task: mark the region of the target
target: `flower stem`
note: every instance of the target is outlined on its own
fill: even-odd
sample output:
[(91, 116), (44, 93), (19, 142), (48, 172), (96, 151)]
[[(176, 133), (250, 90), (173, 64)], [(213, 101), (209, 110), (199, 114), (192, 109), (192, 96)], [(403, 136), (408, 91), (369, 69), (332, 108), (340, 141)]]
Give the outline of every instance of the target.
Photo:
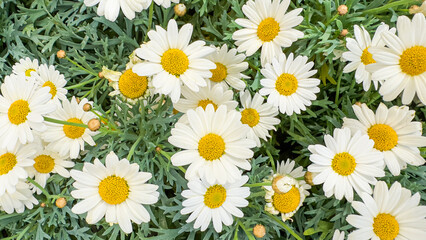
[[(147, 34), (151, 29), (151, 28), (153, 17), (154, 6), (154, 2), (152, 2), (150, 7), (149, 9), (149, 13), (148, 28), (146, 32)], [(148, 39), (148, 35), (146, 34), (144, 38), (144, 42), (146, 42)]]
[(276, 172), (276, 168), (275, 165), (274, 160), (269, 150), (267, 149), (266, 148), (266, 152), (269, 158), (270, 162), (272, 166), (273, 171)]
[(95, 81), (99, 79), (99, 77), (94, 77), (96, 78), (93, 78), (87, 81), (76, 84), (71, 86), (66, 87), (64, 88), (68, 90), (78, 88), (85, 85)]
[(34, 180), (32, 178), (28, 177), (27, 176), (27, 180), (42, 191), (45, 196), (49, 199), (53, 197), (44, 189), (46, 188), (44, 188)]
[(82, 66), (73, 60), (66, 56), (65, 59), (66, 59), (73, 64), (82, 70), (88, 73), (97, 77), (98, 77), (98, 74), (87, 69)]
[(267, 186), (271, 186), (271, 182), (259, 182), (261, 183), (246, 184), (242, 185), (245, 187), (252, 187)]
[(376, 14), (384, 11), (388, 11), (389, 8), (391, 8), (402, 5), (406, 4), (410, 4), (411, 5), (421, 1), (405, 0), (399, 0), (401, 1), (392, 2), (387, 4), (380, 7), (375, 8), (366, 10), (361, 13), (366, 14)]
[(237, 220), (238, 225), (241, 227), (247, 236), (249, 240), (255, 240), (255, 238), (245, 227), (241, 222), (240, 220)]
[(127, 160), (130, 161), (132, 156), (133, 155), (136, 148), (142, 139), (143, 139), (144, 135), (142, 134), (141, 134), (136, 141), (132, 146), (127, 156)]
[(297, 234), (288, 226), (282, 221), (275, 216), (267, 212), (265, 213), (274, 220), (286, 230), (294, 237), (298, 240), (304, 240)]
[(88, 128), (89, 127), (85, 124), (76, 123), (65, 121), (55, 119), (47, 117), (44, 117), (44, 120), (48, 122), (60, 124), (64, 125), (68, 125), (78, 127)]

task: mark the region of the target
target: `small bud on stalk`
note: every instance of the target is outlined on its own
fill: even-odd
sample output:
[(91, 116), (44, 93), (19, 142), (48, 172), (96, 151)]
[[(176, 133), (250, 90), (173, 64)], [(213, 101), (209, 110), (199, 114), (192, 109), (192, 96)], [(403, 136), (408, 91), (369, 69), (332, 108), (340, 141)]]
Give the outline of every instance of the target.
[(58, 198), (55, 203), (58, 208), (62, 208), (66, 206), (67, 202), (65, 198), (61, 197), (62, 198)]
[(266, 230), (264, 226), (260, 224), (257, 224), (253, 229), (253, 233), (255, 237), (260, 238), (264, 237), (266, 233)]
[(88, 128), (92, 131), (97, 131), (100, 127), (101, 124), (99, 120), (94, 118), (95, 119), (91, 119), (88, 123)]

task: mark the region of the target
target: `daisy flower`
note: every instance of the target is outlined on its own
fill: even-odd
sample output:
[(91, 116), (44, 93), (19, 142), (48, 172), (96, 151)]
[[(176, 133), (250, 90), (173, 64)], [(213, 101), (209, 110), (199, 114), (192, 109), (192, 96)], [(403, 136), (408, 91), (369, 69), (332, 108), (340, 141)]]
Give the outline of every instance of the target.
[(266, 191), (265, 198), (266, 202), (265, 210), (275, 215), (281, 214), (282, 221), (285, 221), (291, 218), (303, 204), (305, 197), (309, 195), (308, 190), (312, 187), (303, 180), (296, 180), (296, 178), (300, 178), (304, 176), (305, 172), (303, 171), (303, 167), (300, 166), (294, 169), (295, 163), (289, 159), (285, 162), (281, 163), (277, 162), (277, 172), (267, 179), (272, 182), (272, 185), (263, 187)]
[[(365, 91), (369, 90), (371, 83), (371, 73), (366, 70), (366, 66), (375, 62), (373, 55), (367, 50), (371, 47), (382, 47), (386, 44), (381, 40), (381, 34), (390, 30), (388, 25), (382, 23), (377, 29), (372, 40), (367, 30), (363, 27), (361, 28), (357, 25), (354, 26), (355, 39), (350, 38), (346, 38), (346, 45), (349, 50), (348, 52), (343, 53), (342, 57), (352, 62), (345, 66), (343, 73), (348, 73), (356, 70), (355, 77), (357, 83), (363, 83), (363, 87)], [(378, 86), (378, 80), (373, 82), (376, 90)], [(389, 31), (394, 34), (395, 30), (394, 28)]]
[(307, 147), (311, 153), (310, 159), (313, 163), (308, 167), (308, 171), (315, 173), (319, 173), (312, 179), (315, 185), (324, 183), (323, 188), (325, 196), (329, 197), (334, 194), (335, 198), (340, 200), (344, 197), (351, 203), (353, 199), (353, 188), (359, 194), (363, 192), (371, 194), (372, 190), (370, 184), (374, 184), (377, 182), (376, 177), (382, 177), (385, 175), (383, 169), (384, 165), (383, 160), (383, 153), (374, 150), (374, 141), (369, 139), (368, 135), (362, 135), (360, 131), (356, 132), (351, 138), (351, 131), (347, 128), (334, 130), (333, 136), (329, 135), (324, 135), (325, 146), (317, 144)]
[(241, 92), (246, 87), (246, 83), (240, 79), (244, 78), (248, 79), (249, 77), (241, 73), (248, 69), (248, 63), (244, 61), (246, 57), (244, 54), (237, 54), (237, 49), (230, 49), (228, 52), (228, 48), (225, 43), (221, 48), (214, 47), (215, 51), (211, 54), (207, 56), (207, 60), (208, 59), (215, 63), (216, 67), (215, 69), (209, 70), (212, 72), (212, 76), (213, 77), (209, 78), (211, 82), (221, 84), (225, 89), (229, 89), (229, 85)]
[(426, 206), (419, 206), (420, 198), (419, 192), (411, 196), (410, 190), (401, 187), (401, 183), (395, 182), (389, 190), (385, 182), (380, 181), (376, 184), (373, 197), (365, 192), (360, 194), (363, 202), (355, 201), (351, 205), (361, 215), (349, 215), (346, 219), (348, 223), (358, 229), (348, 235), (348, 240), (364, 240), (375, 239), (387, 240), (426, 239)]
[(176, 20), (172, 19), (168, 23), (167, 31), (158, 25), (155, 30), (148, 31), (148, 36), (150, 41), (136, 50), (136, 55), (146, 61), (135, 65), (132, 71), (141, 76), (152, 76), (153, 85), (158, 92), (170, 96), (174, 103), (178, 102), (181, 92), (181, 87), (182, 83), (190, 88), (193, 92), (198, 92), (200, 87), (206, 86), (206, 78), (210, 78), (213, 74), (209, 71), (217, 66), (205, 57), (213, 52), (213, 48), (204, 46), (205, 42), (200, 40), (189, 44), (193, 29), (192, 24), (186, 24), (178, 31)]
[(104, 217), (107, 223), (118, 223), (121, 229), (126, 233), (132, 233), (132, 227), (131, 220), (137, 224), (150, 221), (150, 214), (142, 204), (153, 204), (158, 201), (159, 193), (157, 192), (158, 186), (145, 183), (153, 177), (151, 173), (139, 171), (139, 165), (135, 163), (130, 164), (127, 159), (119, 160), (115, 153), (112, 152), (106, 156), (106, 165), (102, 164), (99, 159), (95, 159), (94, 164), (85, 162), (82, 171), (75, 170), (71, 170), (71, 177), (77, 181), (72, 185), (78, 190), (74, 190), (70, 193), (74, 198), (83, 200), (73, 206), (72, 212), (76, 214), (82, 214), (87, 212), (86, 221), (90, 224), (94, 224)]
[(385, 101), (393, 101), (402, 91), (402, 104), (410, 104), (416, 94), (422, 103), (426, 105), (426, 20), (424, 15), (419, 13), (414, 16), (411, 22), (407, 16), (399, 16), (397, 22), (397, 26), (398, 36), (389, 32), (382, 32), (382, 39), (388, 47), (376, 48), (371, 48), (371, 52), (376, 63), (367, 66), (367, 70), (373, 73), (372, 80), (385, 80), (379, 91)]
[[(91, 131), (87, 128), (75, 126), (58, 124), (47, 122), (48, 129), (41, 135), (44, 141), (49, 143), (47, 147), (53, 151), (59, 152), (60, 156), (69, 157), (74, 159), (79, 157), (80, 150), (83, 151), (85, 142), (92, 146), (96, 144), (91, 137), (98, 133)], [(57, 110), (49, 116), (55, 119), (73, 123), (86, 124), (92, 119), (97, 117), (93, 112), (85, 112), (83, 109), (84, 104), (88, 103), (88, 100), (84, 98), (78, 104), (74, 96), (71, 101), (66, 100), (62, 101), (62, 108), (60, 105)]]
[(106, 19), (110, 21), (115, 21), (117, 18), (121, 9), (126, 17), (131, 20), (135, 18), (135, 12), (141, 12), (143, 9), (148, 7), (146, 0), (89, 0), (84, 0), (84, 4), (89, 7), (95, 6), (95, 5), (99, 4), (97, 10), (97, 14), (100, 16), (105, 16)]
[(23, 74), (27, 77), (31, 77), (31, 73), (33, 72), (37, 72), (39, 68), (39, 64), (37, 59), (31, 60), (28, 56), (27, 58), (19, 60), (19, 63), (15, 63), (12, 68), (13, 73), (17, 75), (19, 75)]
[(25, 171), (25, 167), (28, 167), (34, 164), (33, 156), (36, 151), (31, 144), (23, 145), (17, 143), (13, 149), (9, 151), (4, 148), (0, 148), (0, 196), (7, 192), (11, 194), (15, 192), (19, 179), (25, 179), (28, 177), (28, 173)]
[(363, 134), (367, 134), (374, 142), (374, 148), (378, 151), (383, 152), (384, 156), (384, 160), (391, 173), (396, 176), (400, 174), (400, 170), (406, 168), (407, 163), (412, 165), (419, 166), (424, 164), (425, 160), (420, 154), (418, 147), (422, 147), (426, 146), (426, 137), (422, 136), (422, 126), (421, 122), (411, 122), (415, 116), (415, 111), (410, 109), (406, 106), (400, 107), (395, 105), (389, 109), (382, 102), (377, 109), (376, 114), (365, 104), (359, 105), (353, 105), (353, 109), (356, 115), (359, 120), (347, 118), (343, 118), (344, 122), (343, 127), (349, 127), (353, 133), (360, 130)]
[(56, 105), (50, 101), (51, 95), (49, 92), (50, 88), (46, 87), (41, 88), (31, 79), (27, 80), (23, 77), (18, 75), (12, 75), (6, 77), (4, 82), (1, 86), (2, 95), (0, 95), (0, 138), (1, 146), (12, 150), (18, 141), (23, 144), (34, 141), (33, 130), (42, 131), (46, 130), (43, 117), (56, 109)]
[(344, 231), (340, 232), (340, 231), (336, 229), (333, 235), (333, 236), (332, 240), (344, 240), (345, 234), (345, 232)]
[(263, 68), (261, 72), (265, 78), (260, 81), (262, 87), (259, 92), (260, 94), (264, 96), (268, 95), (268, 103), (276, 107), (279, 107), (280, 112), (291, 116), (294, 112), (298, 114), (306, 110), (306, 106), (310, 106), (312, 101), (316, 99), (316, 95), (314, 95), (320, 91), (318, 87), (320, 80), (315, 78), (311, 78), (318, 70), (311, 70), (314, 65), (313, 61), (307, 63), (308, 58), (305, 56), (297, 56), (295, 60), (292, 52), (287, 59), (285, 54), (281, 53)]
[(261, 46), (261, 61), (262, 65), (272, 61), (272, 59), (282, 53), (282, 47), (288, 47), (299, 38), (301, 38), (305, 35), (300, 31), (293, 29), (303, 21), (303, 17), (299, 15), (303, 9), (299, 8), (286, 13), (291, 0), (273, 0), (271, 3), (271, 0), (249, 0), (242, 8), (243, 13), (249, 19), (236, 19), (235, 22), (245, 28), (234, 32), (232, 38), (237, 41), (235, 43), (238, 47), (238, 52), (246, 52), (246, 56), (252, 56)]
[(212, 221), (216, 232), (222, 232), (222, 224), (229, 226), (233, 223), (233, 215), (241, 219), (244, 215), (240, 208), (248, 206), (248, 201), (245, 199), (250, 195), (250, 191), (249, 187), (241, 187), (248, 181), (248, 177), (244, 175), (232, 183), (224, 184), (220, 184), (216, 182), (212, 184), (203, 178), (201, 180), (197, 179), (191, 180), (187, 183), (189, 189), (182, 192), (182, 196), (187, 199), (182, 202), (183, 208), (180, 212), (183, 214), (187, 214), (191, 213), (189, 217), (186, 221), (188, 223), (195, 220), (194, 227), (196, 229), (201, 227), (201, 231), (205, 231)]
[(49, 87), (50, 89), (49, 93), (52, 95), (51, 99), (55, 102), (59, 104), (59, 100), (65, 100), (66, 98), (67, 90), (64, 88), (67, 82), (63, 74), (60, 74), (60, 72), (56, 70), (54, 66), (48, 66), (45, 64), (41, 64), (38, 70), (38, 71), (33, 74), (33, 76), (38, 84), (42, 87)]
[(247, 90), (244, 92), (240, 92), (240, 101), (244, 109), (240, 109), (241, 115), (241, 122), (248, 125), (250, 129), (247, 134), (248, 138), (256, 141), (256, 146), (260, 148), (260, 138), (266, 141), (270, 137), (269, 130), (276, 130), (274, 126), (280, 123), (279, 119), (274, 117), (278, 114), (278, 109), (275, 107), (267, 103), (263, 103), (265, 99), (259, 94), (256, 92), (252, 100), (250, 92)]
[(32, 209), (34, 204), (39, 204), (37, 200), (33, 195), (30, 189), (28, 184), (21, 180), (20, 179), (16, 186), (16, 191), (11, 192), (7, 191), (4, 194), (0, 194), (0, 210), (7, 212), (5, 213), (12, 214), (15, 210), (18, 214), (24, 212), (25, 208)]
[(200, 106), (195, 110), (188, 110), (187, 114), (189, 124), (177, 123), (171, 131), (171, 135), (168, 140), (171, 144), (184, 150), (176, 153), (171, 157), (172, 165), (179, 166), (190, 165), (186, 171), (185, 178), (191, 180), (198, 178), (205, 177), (208, 182), (212, 184), (217, 181), (218, 183), (223, 184), (235, 181), (240, 177), (239, 167), (245, 170), (251, 170), (251, 165), (247, 159), (253, 157), (253, 151), (249, 149), (255, 146), (255, 141), (246, 138), (248, 127), (240, 122), (241, 114), (235, 110), (229, 111), (225, 105), (219, 106), (216, 112), (212, 104), (208, 104), (205, 110)]

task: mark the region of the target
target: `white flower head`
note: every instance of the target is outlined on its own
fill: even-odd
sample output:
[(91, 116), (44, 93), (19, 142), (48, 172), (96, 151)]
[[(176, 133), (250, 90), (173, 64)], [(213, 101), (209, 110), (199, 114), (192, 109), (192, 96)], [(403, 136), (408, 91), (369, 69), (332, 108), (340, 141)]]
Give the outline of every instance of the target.
[(16, 190), (12, 192), (7, 191), (3, 194), (0, 194), (0, 210), (4, 211), (8, 214), (12, 214), (15, 210), (18, 214), (24, 212), (25, 208), (32, 209), (34, 204), (38, 204), (38, 200), (34, 197), (32, 192), (29, 187), (29, 185), (22, 180), (19, 180), (16, 185)]
[(19, 62), (15, 63), (12, 68), (13, 73), (17, 75), (24, 75), (27, 77), (31, 77), (31, 75), (33, 72), (37, 72), (39, 68), (39, 63), (37, 59), (32, 60), (28, 57), (24, 59), (20, 59)]
[(98, 16), (103, 16), (110, 21), (115, 21), (117, 18), (121, 9), (126, 17), (131, 20), (134, 19), (136, 12), (140, 12), (144, 9), (149, 7), (147, 0), (112, 0), (114, 1), (108, 0), (84, 0), (84, 4), (89, 7), (94, 6), (98, 4), (97, 11)]
[(65, 100), (66, 98), (67, 90), (64, 88), (67, 82), (63, 74), (56, 70), (54, 66), (47, 66), (45, 63), (39, 66), (38, 71), (34, 72), (32, 75), (36, 81), (39, 86), (44, 87), (49, 87), (50, 89), (49, 93), (51, 94), (51, 98), (55, 103), (60, 104), (59, 100)]

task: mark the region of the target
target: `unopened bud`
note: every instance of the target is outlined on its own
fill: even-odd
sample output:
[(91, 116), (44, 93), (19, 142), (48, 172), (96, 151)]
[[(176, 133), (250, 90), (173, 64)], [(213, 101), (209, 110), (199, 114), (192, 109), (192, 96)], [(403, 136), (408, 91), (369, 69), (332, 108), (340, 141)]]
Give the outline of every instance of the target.
[(337, 10), (339, 14), (339, 15), (343, 15), (347, 14), (348, 10), (348, 7), (345, 5), (340, 5)]
[(96, 131), (100, 128), (101, 124), (99, 120), (95, 118), (94, 118), (90, 120), (89, 120), (88, 124), (88, 128), (92, 131)]
[(176, 5), (175, 4), (174, 10), (175, 14), (180, 17), (184, 16), (187, 10), (185, 5), (181, 3)]
[(344, 37), (350, 32), (346, 29), (343, 29), (340, 34), (340, 35)]
[(103, 72), (99, 72), (98, 75), (99, 78), (104, 78), (104, 76)]
[(66, 52), (64, 50), (61, 50), (57, 51), (57, 57), (60, 59), (62, 59), (66, 57)]
[(55, 203), (58, 208), (62, 208), (66, 206), (67, 202), (65, 198), (61, 197), (62, 198), (58, 198)]
[(158, 146), (155, 148), (155, 151), (158, 153), (160, 153), (162, 149)]
[(313, 176), (312, 172), (307, 171), (304, 176), (305, 182), (312, 186), (314, 186), (313, 180)]
[(40, 205), (40, 207), (44, 208), (46, 205), (43, 201)]
[(354, 104), (360, 107), (362, 106), (362, 103), (361, 102), (357, 102)]
[(87, 103), (86, 102), (83, 106), (83, 110), (86, 112), (90, 111), (92, 108), (91, 104)]
[(266, 230), (264, 226), (260, 224), (258, 224), (254, 226), (253, 231), (253, 235), (258, 238), (261, 238), (265, 236), (266, 232)]

